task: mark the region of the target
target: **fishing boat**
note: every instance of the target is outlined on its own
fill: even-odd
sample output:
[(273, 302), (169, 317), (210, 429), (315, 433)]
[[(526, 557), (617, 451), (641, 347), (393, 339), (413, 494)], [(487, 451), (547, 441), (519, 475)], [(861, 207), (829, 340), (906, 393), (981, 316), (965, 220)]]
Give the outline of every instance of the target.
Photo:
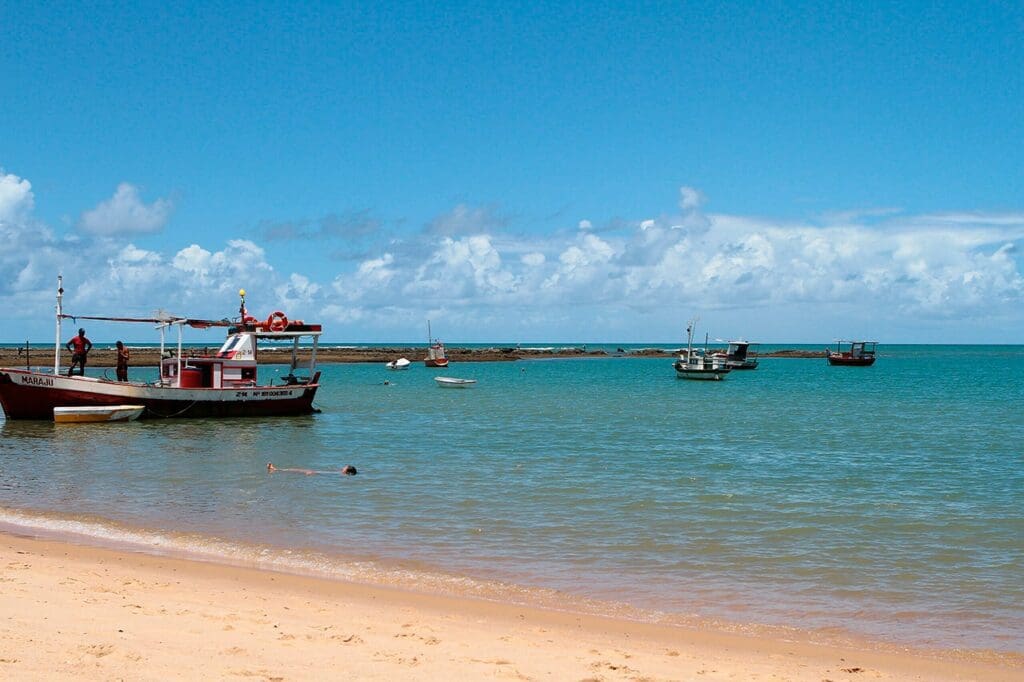
[(53, 418), (55, 423), (111, 423), (133, 421), (139, 418), (145, 409), (144, 405), (113, 405), (105, 406), (55, 407), (53, 411)]
[[(206, 320), (163, 314), (153, 318), (107, 317), (65, 314), (62, 307), (63, 287), (58, 277), (55, 358), (52, 372), (33, 369), (0, 368), (0, 405), (8, 419), (54, 419), (54, 408), (136, 405), (144, 408), (138, 418), (232, 417), (301, 415), (317, 412), (312, 404), (319, 385), (320, 372), (316, 371), (316, 354), (322, 325), (288, 319), (281, 311), (274, 311), (264, 322), (249, 315), (245, 307), (245, 290), (239, 292), (241, 300), (238, 320)], [(156, 380), (152, 382), (119, 382), (97, 377), (64, 375), (61, 371), (61, 324), (64, 319), (154, 324), (160, 333), (160, 360)], [(262, 381), (258, 375), (258, 345), (260, 341), (291, 343), (290, 371), (276, 380)], [(182, 346), (182, 331), (186, 327), (201, 329), (227, 327), (227, 338), (219, 351), (211, 355), (185, 355)], [(173, 328), (178, 332), (176, 351), (165, 347), (166, 333)], [(304, 337), (312, 340), (312, 346), (307, 359), (300, 359), (300, 340)]]
[(434, 380), (440, 388), (472, 388), (478, 381), (474, 379), (469, 379), (449, 377), (434, 377)]
[(423, 363), (428, 367), (440, 368), (447, 367), (449, 363), (445, 353), (445, 348), (442, 342), (438, 339), (432, 339), (430, 323), (428, 319), (428, 347), (427, 356)]
[(705, 341), (705, 349), (693, 348), (693, 337), (696, 320), (690, 320), (687, 329), (688, 340), (686, 349), (673, 364), (678, 378), (697, 380), (708, 380), (719, 381), (725, 378), (730, 371), (724, 358), (715, 357), (707, 353), (707, 337)]
[[(871, 366), (875, 363), (877, 341), (852, 341), (838, 340), (836, 344), (836, 351), (826, 348), (826, 355), (829, 366)], [(849, 344), (847, 350), (843, 350), (843, 344)]]
[(731, 370), (751, 370), (756, 369), (758, 365), (758, 361), (757, 357), (759, 344), (740, 340), (738, 341), (728, 341), (728, 347), (726, 351), (713, 353), (712, 358), (724, 359), (727, 367)]
[(405, 358), (401, 358), (389, 362), (385, 365), (388, 370), (397, 371), (404, 370), (408, 370), (411, 364), (409, 360)]

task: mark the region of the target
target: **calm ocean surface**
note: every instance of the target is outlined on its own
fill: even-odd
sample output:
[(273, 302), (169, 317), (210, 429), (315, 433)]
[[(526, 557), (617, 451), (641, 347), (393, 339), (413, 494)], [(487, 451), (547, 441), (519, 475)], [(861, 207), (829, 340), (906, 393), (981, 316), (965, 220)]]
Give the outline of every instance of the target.
[[(754, 372), (734, 372), (721, 383), (677, 380), (669, 359), (618, 358), (455, 364), (443, 373), (480, 381), (472, 390), (439, 390), (422, 364), (395, 374), (378, 365), (326, 365), (316, 416), (265, 420), (189, 420), (102, 426), (0, 421), (0, 524), (33, 534), (77, 533), (102, 542), (345, 578), (675, 622), (701, 619), (786, 626), (916, 645), (1024, 652), (1024, 346), (884, 346), (872, 368), (829, 368), (824, 360), (764, 359)], [(326, 470), (354, 463), (359, 476), (267, 474), (266, 463)]]

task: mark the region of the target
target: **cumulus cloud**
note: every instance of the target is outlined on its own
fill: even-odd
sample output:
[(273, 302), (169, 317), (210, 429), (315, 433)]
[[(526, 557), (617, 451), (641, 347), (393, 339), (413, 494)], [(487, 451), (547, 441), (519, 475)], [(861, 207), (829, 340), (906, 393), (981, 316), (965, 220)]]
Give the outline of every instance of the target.
[[(905, 320), (980, 319), (991, 317), (993, 306), (1020, 325), (1021, 314), (1013, 311), (1024, 302), (1024, 287), (1016, 244), (1024, 238), (1024, 214), (950, 214), (910, 217), (888, 209), (846, 215), (842, 225), (831, 219), (782, 221), (703, 212), (704, 195), (691, 187), (680, 188), (680, 213), (633, 221), (631, 230), (599, 235), (586, 228), (499, 243), (488, 233), (435, 240), (427, 254), (367, 258), (354, 273), (338, 277), (334, 285), (348, 295), (349, 310), (361, 309), (364, 322), (373, 318), (375, 307), (418, 309), (443, 300), (449, 315), (474, 308), (481, 315), (499, 305), (547, 318), (584, 317), (583, 308), (603, 317), (657, 316), (670, 309), (786, 311), (798, 307), (807, 318), (828, 314), (839, 306), (865, 321), (887, 318), (891, 324)], [(462, 206), (460, 214), (473, 213)]]
[[(661, 215), (654, 206), (647, 215), (618, 219), (614, 231), (583, 228), (584, 220), (569, 218), (559, 231), (511, 233), (491, 209), (458, 205), (432, 222), (431, 229), (378, 243), (366, 240), (359, 256), (340, 264), (323, 253), (311, 253), (301, 273), (280, 269), (283, 257), (248, 238), (151, 250), (118, 240), (59, 237), (33, 217), (35, 199), (29, 181), (0, 173), (0, 234), (8, 248), (0, 249), (0, 304), (16, 309), (51, 306), (53, 275), (63, 270), (76, 310), (148, 313), (161, 304), (193, 315), (219, 317), (237, 313), (235, 291), (246, 287), (254, 315), (284, 308), (289, 316), (325, 320), (335, 338), (371, 338), (375, 329), (385, 338), (406, 340), (429, 317), (459, 336), (458, 324), (484, 338), (657, 340), (678, 337), (679, 319), (698, 312), (706, 318), (736, 311), (734, 319), (808, 320), (802, 337), (818, 340), (848, 331), (826, 329), (817, 321), (828, 317), (865, 332), (880, 327), (976, 330), (982, 341), (1024, 329), (1024, 282), (1019, 247), (1024, 238), (1024, 213), (951, 212), (913, 215), (887, 210), (799, 220), (770, 220), (703, 210), (706, 200), (695, 188), (680, 188), (678, 206)], [(348, 223), (344, 230), (383, 238), (366, 223)]]
[(31, 184), (28, 180), (20, 178), (16, 175), (4, 173), (3, 169), (0, 169), (0, 222), (17, 221), (30, 214), (34, 207), (34, 196), (31, 190)]
[(80, 229), (91, 234), (107, 236), (120, 234), (149, 233), (159, 232), (169, 219), (173, 207), (171, 200), (159, 199), (147, 206), (140, 198), (138, 188), (128, 183), (121, 183), (111, 198), (100, 203), (93, 209), (83, 212), (78, 224)]

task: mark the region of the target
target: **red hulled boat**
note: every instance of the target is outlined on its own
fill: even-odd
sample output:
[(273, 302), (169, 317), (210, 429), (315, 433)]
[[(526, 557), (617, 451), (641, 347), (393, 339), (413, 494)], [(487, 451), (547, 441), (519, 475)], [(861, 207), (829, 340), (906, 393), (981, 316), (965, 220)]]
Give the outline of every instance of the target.
[[(875, 363), (877, 341), (843, 341), (836, 341), (837, 345), (837, 350), (826, 349), (826, 354), (829, 365), (840, 366), (871, 366)], [(842, 350), (842, 344), (849, 344), (848, 350)]]
[[(276, 311), (262, 322), (246, 314), (243, 289), (239, 320), (201, 320), (167, 315), (150, 319), (65, 315), (62, 309), (63, 288), (59, 284), (57, 300), (57, 341), (53, 371), (0, 368), (0, 405), (8, 419), (54, 419), (54, 407), (74, 407), (128, 405), (144, 406), (141, 418), (278, 416), (309, 414), (317, 411), (312, 404), (319, 385), (320, 374), (316, 369), (316, 351), (322, 326), (287, 319), (283, 313)], [(114, 381), (95, 377), (62, 375), (60, 365), (61, 323), (65, 319), (154, 323), (161, 334), (161, 359), (157, 381), (151, 383)], [(291, 342), (290, 372), (277, 382), (259, 382), (257, 361), (259, 340)], [(196, 328), (227, 327), (227, 338), (220, 350), (212, 355), (183, 356), (181, 334), (184, 326)], [(165, 351), (166, 330), (178, 329), (177, 352)], [(300, 360), (299, 340), (307, 336), (313, 341), (307, 358)]]
[(431, 339), (430, 321), (428, 319), (428, 345), (427, 356), (424, 361), (425, 367), (443, 368), (448, 366), (449, 361), (445, 353), (445, 348), (442, 342), (438, 339)]

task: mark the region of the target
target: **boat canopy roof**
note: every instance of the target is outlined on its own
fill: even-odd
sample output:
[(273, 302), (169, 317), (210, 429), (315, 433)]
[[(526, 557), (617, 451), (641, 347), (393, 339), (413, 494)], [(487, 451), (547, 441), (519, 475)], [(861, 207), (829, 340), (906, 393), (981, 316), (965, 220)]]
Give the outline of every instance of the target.
[(162, 324), (172, 325), (180, 324), (202, 329), (213, 327), (228, 327), (238, 324), (227, 319), (217, 320), (212, 320), (176, 317), (171, 315), (149, 318), (117, 317), (82, 315), (73, 315), (61, 313), (59, 317), (63, 319), (69, 319), (74, 321), (81, 320), (107, 321), (116, 322)]
[(87, 315), (71, 315), (62, 313), (59, 317), (76, 321), (83, 320), (135, 323), (145, 323), (171, 326), (175, 325), (186, 326), (198, 329), (205, 329), (213, 327), (228, 328), (228, 333), (246, 333), (253, 334), (260, 339), (283, 339), (302, 336), (319, 336), (322, 332), (322, 326), (318, 324), (306, 324), (300, 321), (288, 322), (284, 329), (276, 331), (267, 329), (262, 326), (249, 324), (243, 325), (238, 322), (227, 319), (215, 320), (181, 317), (170, 315), (148, 318), (99, 316)]

